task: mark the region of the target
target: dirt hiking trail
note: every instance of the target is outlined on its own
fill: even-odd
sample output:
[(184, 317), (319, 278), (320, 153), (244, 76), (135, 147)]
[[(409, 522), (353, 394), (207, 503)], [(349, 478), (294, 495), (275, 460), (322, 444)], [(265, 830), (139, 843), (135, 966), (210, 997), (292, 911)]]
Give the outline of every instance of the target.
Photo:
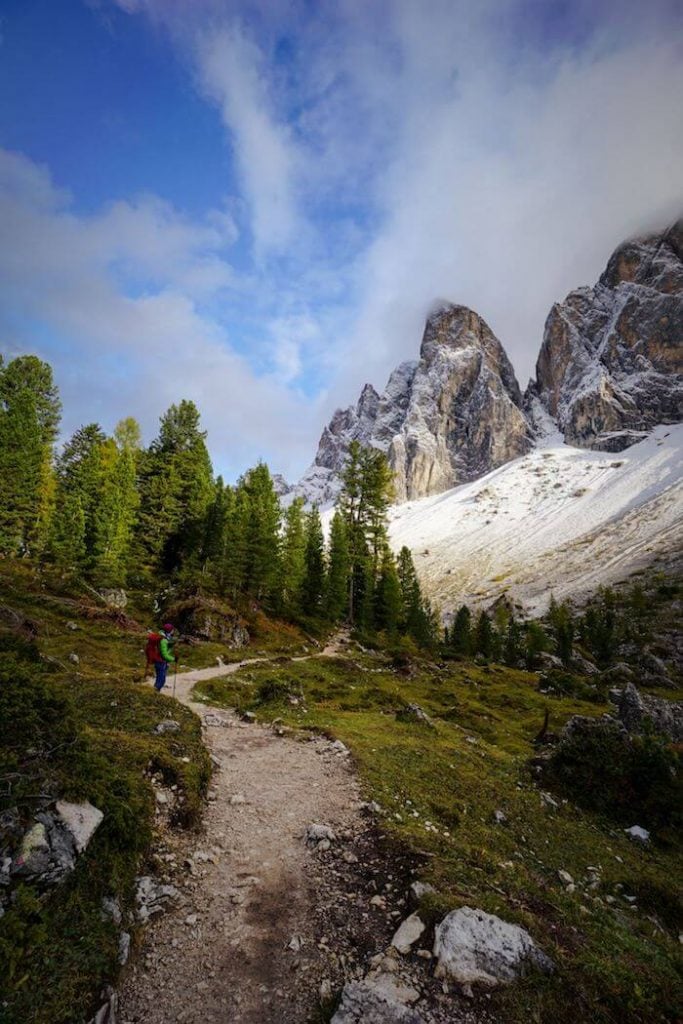
[[(155, 847), (156, 881), (175, 886), (179, 895), (171, 907), (142, 930), (139, 946), (124, 973), (119, 991), (119, 1024), (316, 1024), (329, 1019), (332, 998), (349, 981), (363, 979), (370, 963), (411, 1002), (419, 1000), (424, 1016), (402, 1007), (400, 1020), (428, 1024), (490, 1024), (488, 1016), (456, 1003), (419, 958), (419, 974), (406, 975), (404, 968), (385, 954), (398, 924), (408, 913), (408, 889), (421, 868), (416, 855), (394, 848), (379, 830), (374, 807), (363, 804), (351, 757), (344, 745), (319, 736), (309, 738), (241, 720), (236, 714), (203, 706), (191, 699), (194, 684), (272, 659), (263, 658), (182, 673), (176, 679), (176, 697), (202, 717), (205, 741), (215, 766), (201, 833), (187, 833), (163, 826), (176, 794), (157, 788), (160, 837)], [(345, 649), (342, 634), (321, 651), (291, 660), (336, 656)], [(311, 839), (306, 830), (313, 824), (333, 830)], [(159, 701), (173, 692), (172, 677)], [(363, 1010), (352, 1021), (366, 1020)]]
[[(166, 831), (159, 853), (166, 879), (182, 892), (175, 907), (145, 930), (142, 949), (127, 972), (121, 991), (120, 1021), (153, 1024), (224, 1022), (247, 1024), (308, 1021), (319, 1000), (319, 992), (340, 984), (344, 964), (321, 933), (321, 918), (335, 899), (322, 859), (302, 838), (309, 823), (324, 823), (333, 829), (341, 846), (369, 828), (361, 817), (359, 788), (346, 753), (334, 749), (328, 740), (302, 741), (276, 735), (270, 728), (241, 722), (235, 715), (192, 702), (191, 691), (196, 682), (236, 672), (256, 660), (178, 674), (175, 697), (203, 717), (205, 740), (215, 765), (201, 836)], [(317, 656), (337, 654), (336, 641)], [(171, 694), (173, 681), (170, 677), (164, 693)]]

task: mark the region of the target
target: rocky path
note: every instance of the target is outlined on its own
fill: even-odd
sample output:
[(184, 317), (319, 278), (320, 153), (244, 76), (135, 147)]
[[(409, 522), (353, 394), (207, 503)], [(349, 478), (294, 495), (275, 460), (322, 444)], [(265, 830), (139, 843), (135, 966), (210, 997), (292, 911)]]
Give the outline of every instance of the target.
[[(182, 892), (176, 907), (145, 930), (143, 949), (127, 972), (120, 994), (120, 1019), (124, 1022), (205, 1024), (212, 1021), (263, 1024), (307, 1021), (325, 993), (341, 983), (344, 963), (324, 934), (324, 916), (344, 879), (329, 879), (321, 852), (310, 848), (303, 838), (310, 823), (323, 823), (334, 829), (337, 844), (349, 845), (346, 855), (351, 864), (356, 855), (350, 852), (354, 839), (368, 830), (367, 822), (361, 818), (359, 789), (347, 755), (323, 739), (305, 742), (278, 736), (269, 728), (243, 723), (231, 714), (208, 709), (191, 701), (192, 687), (201, 680), (238, 671), (244, 663), (178, 674), (175, 696), (203, 717), (206, 742), (216, 765), (202, 836), (188, 836), (168, 831), (157, 854), (167, 868), (163, 877)], [(336, 643), (322, 652), (322, 656), (337, 653)]]
[[(252, 661), (184, 673), (177, 677), (176, 697), (203, 717), (205, 740), (215, 765), (202, 834), (189, 834), (162, 827), (167, 804), (174, 796), (159, 789), (161, 835), (156, 849), (157, 881), (175, 886), (178, 895), (172, 906), (143, 930), (139, 947), (124, 974), (120, 987), (118, 1024), (312, 1024), (329, 1019), (330, 997), (348, 982), (361, 982), (370, 967), (383, 995), (357, 987), (350, 1012), (334, 1018), (345, 1024), (397, 1021), (407, 1024), (484, 1023), (486, 1017), (454, 1004), (445, 987), (431, 977), (422, 950), (414, 960), (412, 975), (397, 955), (384, 954), (408, 906), (408, 891), (416, 870), (415, 858), (386, 846), (376, 826), (373, 810), (363, 803), (348, 750), (324, 737), (296, 738), (192, 701), (192, 687), (200, 680), (233, 673)], [(312, 657), (338, 654), (339, 640)], [(332, 830), (312, 830), (313, 824)]]

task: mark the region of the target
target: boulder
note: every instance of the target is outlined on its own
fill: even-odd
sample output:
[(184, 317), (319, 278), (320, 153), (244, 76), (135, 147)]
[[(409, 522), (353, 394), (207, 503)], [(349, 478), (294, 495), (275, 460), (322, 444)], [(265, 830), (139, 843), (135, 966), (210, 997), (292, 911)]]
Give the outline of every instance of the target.
[(640, 665), (643, 672), (647, 677), (658, 679), (659, 678), (668, 678), (669, 672), (667, 665), (662, 659), (647, 650), (640, 656)]
[(165, 613), (165, 618), (174, 623), (182, 634), (224, 644), (233, 649), (246, 646), (251, 639), (246, 627), (234, 610), (218, 601), (196, 596), (175, 603), (168, 607)]
[(45, 885), (57, 884), (74, 869), (78, 856), (83, 853), (103, 818), (102, 812), (88, 802), (80, 804), (58, 801), (53, 811), (43, 811), (36, 814), (35, 822), (24, 836), (12, 864), (11, 875), (33, 879)]
[(454, 981), (469, 992), (474, 984), (487, 988), (492, 988), (513, 982), (533, 968), (549, 973), (554, 969), (554, 964), (536, 945), (530, 935), (521, 927), (508, 923), (493, 915), (465, 906), (448, 914), (435, 931), (434, 955), (437, 959), (436, 976)]
[(340, 1004), (332, 1019), (331, 1024), (426, 1024), (421, 1014), (392, 995), (374, 980), (366, 980), (348, 982), (343, 989)]
[(650, 840), (650, 832), (646, 829), (638, 825), (634, 825), (624, 830), (629, 837), (635, 841), (644, 844), (648, 844)]
[(127, 606), (128, 600), (126, 591), (121, 588), (104, 588), (99, 593), (107, 607), (117, 610), (123, 610)]
[(628, 682), (622, 691), (618, 707), (618, 717), (629, 733), (641, 733), (652, 729), (676, 743), (683, 741), (683, 702), (674, 702), (653, 696), (640, 693), (634, 685)]
[(399, 953), (405, 954), (410, 952), (411, 948), (420, 938), (425, 930), (426, 926), (417, 913), (413, 913), (403, 921), (395, 933), (391, 941), (391, 946), (398, 950)]
[(100, 810), (88, 802), (77, 804), (59, 800), (56, 804), (56, 811), (59, 819), (66, 829), (72, 836), (77, 852), (81, 853), (85, 850), (96, 830), (102, 822), (104, 815)]

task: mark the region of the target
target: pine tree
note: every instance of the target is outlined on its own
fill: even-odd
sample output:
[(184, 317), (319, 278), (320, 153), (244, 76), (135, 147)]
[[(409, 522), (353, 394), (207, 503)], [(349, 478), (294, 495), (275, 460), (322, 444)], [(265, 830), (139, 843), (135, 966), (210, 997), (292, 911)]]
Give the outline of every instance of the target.
[(394, 558), (389, 548), (385, 546), (374, 597), (375, 609), (375, 625), (378, 630), (384, 631), (393, 637), (398, 633), (401, 624), (403, 608), (402, 590)]
[(536, 621), (532, 621), (526, 624), (525, 649), (525, 660), (528, 669), (533, 670), (538, 666), (539, 658), (540, 654), (548, 650), (550, 646), (550, 641), (542, 625)]
[[(107, 445), (107, 438), (99, 426), (93, 423), (79, 428), (65, 445), (57, 461), (56, 470), (57, 485), (55, 500), (55, 511), (50, 546), (59, 564), (78, 566), (89, 575), (95, 571), (106, 551), (106, 538), (109, 527), (109, 504), (112, 496), (106, 471), (111, 470), (112, 445)], [(72, 524), (66, 532), (62, 527), (61, 520), (64, 515)], [(73, 553), (68, 552), (68, 538), (71, 536), (75, 545)], [(83, 522), (83, 534), (81, 539), (80, 526), (81, 515)]]
[(278, 591), (281, 580), (280, 559), (281, 538), (280, 534), (281, 512), (279, 501), (267, 465), (260, 463), (247, 473), (240, 483), (247, 495), (249, 515), (246, 527), (246, 547), (245, 586), (248, 593), (257, 600), (275, 606), (280, 600)]
[(349, 548), (346, 524), (340, 511), (336, 510), (332, 519), (330, 527), (328, 570), (326, 580), (325, 603), (325, 613), (329, 621), (333, 623), (339, 622), (344, 616), (347, 609), (348, 597), (350, 562)]
[(387, 541), (386, 517), (393, 490), (391, 470), (383, 453), (375, 449), (362, 447), (356, 440), (350, 446), (346, 461), (341, 475), (342, 489), (339, 501), (339, 507), (347, 526), (351, 568), (349, 575), (349, 616), (352, 622), (358, 620), (360, 600), (366, 602), (362, 614), (365, 628), (370, 628), (369, 623), (372, 617), (370, 592), (374, 590), (381, 556)]
[(312, 616), (320, 616), (325, 583), (324, 537), (318, 509), (316, 505), (306, 516), (305, 533), (305, 571), (301, 591), (301, 605), (305, 614)]
[(471, 613), (469, 609), (466, 605), (462, 605), (455, 616), (450, 635), (450, 645), (453, 652), (463, 657), (469, 657), (473, 652), (473, 641), (472, 634)]
[(282, 541), (281, 576), (280, 592), (283, 613), (290, 616), (297, 616), (302, 611), (302, 589), (306, 568), (306, 537), (304, 525), (303, 499), (297, 496), (284, 512), (284, 529)]
[(53, 490), (51, 460), (58, 427), (61, 407), (50, 366), (33, 356), (15, 358), (6, 365), (0, 360), (0, 505), (0, 552), (10, 555), (39, 553), (46, 543)]
[(159, 435), (141, 459), (140, 508), (137, 537), (141, 560), (148, 571), (172, 571), (184, 564), (200, 561), (207, 509), (214, 496), (211, 462), (206, 445), (206, 433), (200, 429), (200, 415), (194, 403), (183, 399), (178, 405), (172, 405), (161, 419)]
[(86, 518), (79, 493), (66, 491), (62, 497), (58, 512), (53, 520), (49, 546), (52, 560), (57, 567), (68, 573), (79, 573), (87, 567), (86, 548)]
[(503, 659), (506, 665), (513, 667), (518, 667), (522, 658), (523, 654), (522, 631), (513, 614), (509, 619), (505, 633), (503, 647)]
[(475, 635), (475, 649), (476, 653), (487, 659), (492, 658), (494, 651), (494, 632), (490, 618), (486, 611), (482, 610), (477, 620)]

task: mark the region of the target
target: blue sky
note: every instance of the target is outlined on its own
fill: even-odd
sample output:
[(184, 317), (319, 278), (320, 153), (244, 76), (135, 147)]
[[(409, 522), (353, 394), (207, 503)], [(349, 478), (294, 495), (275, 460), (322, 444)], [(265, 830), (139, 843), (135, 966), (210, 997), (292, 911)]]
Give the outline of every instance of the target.
[(311, 461), (320, 428), (337, 404), (350, 404), (365, 379), (381, 388), (394, 364), (417, 354), (424, 316), (435, 300), (445, 298), (471, 305), (488, 320), (514, 361), (522, 386), (531, 373), (549, 306), (572, 288), (595, 280), (615, 244), (631, 233), (658, 227), (683, 210), (683, 6), (671, 0), (648, 3), (529, 0), (382, 0), (289, 0), (59, 0), (1, 0), (0, 15), (0, 348), (7, 356), (31, 350), (51, 360), (63, 395), (65, 432), (94, 419), (110, 430), (121, 415), (136, 414), (150, 439), (163, 409), (185, 395), (200, 405), (216, 466), (231, 479), (259, 457), (293, 478)]

